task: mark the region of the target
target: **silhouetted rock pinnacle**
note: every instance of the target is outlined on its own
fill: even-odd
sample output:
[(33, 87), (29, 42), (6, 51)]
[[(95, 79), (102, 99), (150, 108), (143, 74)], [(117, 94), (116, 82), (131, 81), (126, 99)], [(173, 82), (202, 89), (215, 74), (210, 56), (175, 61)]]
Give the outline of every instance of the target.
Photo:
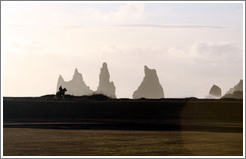
[(105, 95), (111, 98), (116, 98), (115, 91), (115, 87), (113, 82), (110, 82), (110, 75), (108, 70), (107, 63), (103, 63), (99, 77), (99, 85), (97, 89), (96, 93)]
[(239, 83), (232, 88), (227, 92), (226, 93), (222, 98), (232, 98), (243, 99), (243, 80), (240, 80)]
[(145, 77), (144, 78), (142, 82), (138, 88), (133, 94), (133, 98), (135, 99), (142, 98), (150, 98), (155, 99), (164, 98), (164, 92), (162, 87), (160, 83), (155, 69), (150, 69), (146, 66), (144, 66)]
[(69, 82), (64, 81), (63, 77), (60, 75), (58, 79), (57, 87), (57, 91), (58, 91), (60, 86), (65, 87), (67, 90), (67, 94), (78, 96), (87, 95), (92, 95), (93, 93), (93, 91), (87, 86), (86, 85), (84, 81), (81, 73), (79, 73), (77, 68), (76, 67), (72, 80), (68, 81)]
[(216, 97), (218, 97), (216, 98), (221, 97), (221, 88), (216, 85), (213, 85), (210, 90), (209, 93), (210, 96)]
[[(65, 82), (62, 76), (60, 74), (59, 76), (58, 81), (58, 85), (60, 83), (64, 83)], [(61, 86), (57, 86), (57, 90), (59, 90), (59, 87)]]

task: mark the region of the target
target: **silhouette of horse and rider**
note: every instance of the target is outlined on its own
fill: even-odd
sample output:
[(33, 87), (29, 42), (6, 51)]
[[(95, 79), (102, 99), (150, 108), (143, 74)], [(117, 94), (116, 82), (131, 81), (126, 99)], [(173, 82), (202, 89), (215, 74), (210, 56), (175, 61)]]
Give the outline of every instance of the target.
[(66, 88), (62, 88), (62, 85), (61, 87), (60, 85), (59, 90), (56, 94), (56, 97), (62, 97), (64, 101), (64, 97), (65, 93), (67, 90)]

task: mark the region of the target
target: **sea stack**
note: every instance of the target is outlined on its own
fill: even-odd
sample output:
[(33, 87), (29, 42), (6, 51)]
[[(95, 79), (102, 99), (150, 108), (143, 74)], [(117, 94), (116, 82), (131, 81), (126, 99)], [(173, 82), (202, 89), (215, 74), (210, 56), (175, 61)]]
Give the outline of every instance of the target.
[(150, 69), (146, 66), (144, 66), (144, 70), (145, 74), (144, 78), (142, 82), (138, 88), (133, 94), (133, 99), (146, 98), (153, 99), (157, 99), (164, 98), (164, 93), (163, 88), (159, 82), (159, 81), (156, 70), (154, 69)]
[(114, 82), (110, 81), (110, 75), (108, 70), (107, 63), (104, 62), (100, 71), (99, 79), (99, 83), (98, 87), (96, 91), (97, 94), (102, 94), (107, 96), (111, 98), (116, 98), (115, 89), (116, 91), (115, 85), (114, 87)]
[(58, 79), (57, 86), (57, 91), (58, 91), (60, 86), (62, 86), (62, 88), (66, 88), (67, 90), (66, 94), (74, 95), (75, 96), (92, 95), (93, 93), (93, 91), (87, 86), (86, 85), (84, 81), (81, 73), (79, 73), (77, 68), (76, 67), (72, 80), (68, 81), (69, 82), (64, 81), (63, 77), (60, 75)]
[(241, 79), (238, 84), (237, 84), (227, 92), (225, 94), (222, 98), (230, 98), (243, 99), (243, 80)]
[(216, 85), (213, 85), (210, 90), (209, 93), (209, 95), (213, 97), (220, 98), (221, 96), (221, 88)]

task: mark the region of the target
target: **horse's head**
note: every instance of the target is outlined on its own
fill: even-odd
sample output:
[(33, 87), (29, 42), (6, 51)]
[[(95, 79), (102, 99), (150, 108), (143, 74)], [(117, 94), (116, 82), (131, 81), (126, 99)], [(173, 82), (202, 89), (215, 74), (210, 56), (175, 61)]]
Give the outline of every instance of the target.
[(64, 92), (68, 90), (66, 88), (62, 89), (64, 90)]

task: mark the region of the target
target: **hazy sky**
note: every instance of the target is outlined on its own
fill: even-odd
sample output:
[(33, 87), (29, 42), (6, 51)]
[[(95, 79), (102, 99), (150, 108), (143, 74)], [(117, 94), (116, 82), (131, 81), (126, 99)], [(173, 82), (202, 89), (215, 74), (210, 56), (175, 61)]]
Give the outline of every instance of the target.
[(222, 88), (222, 94), (239, 82), (243, 77), (243, 16), (244, 12), (243, 3), (159, 3), (131, 3), (111, 3), (96, 2), (92, 3), (78, 2), (12, 2), (2, 1), (1, 6), (1, 48), (2, 64), (1, 71), (3, 83), (3, 96), (39, 96), (47, 94), (55, 94), (57, 81), (60, 73), (68, 82), (72, 77), (76, 67), (81, 72), (85, 82), (92, 90), (96, 90), (98, 86), (100, 69), (103, 62), (107, 62), (110, 74), (110, 78), (115, 84), (117, 97), (132, 97), (133, 92), (138, 88), (144, 76), (144, 65), (156, 69), (160, 82), (164, 89), (165, 97), (187, 97), (192, 96), (204, 98), (214, 83)]

